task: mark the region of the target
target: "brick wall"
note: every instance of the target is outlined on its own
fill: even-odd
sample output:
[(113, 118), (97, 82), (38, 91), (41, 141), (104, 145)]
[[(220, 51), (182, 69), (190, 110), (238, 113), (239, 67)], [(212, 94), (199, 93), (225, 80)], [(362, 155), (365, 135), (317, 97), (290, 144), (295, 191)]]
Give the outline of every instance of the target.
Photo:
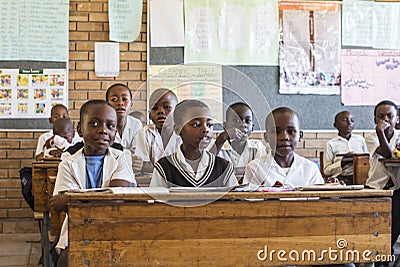
[[(146, 79), (146, 0), (143, 9), (144, 13), (141, 33), (138, 39), (132, 43), (120, 43), (120, 75), (116, 78), (99, 78), (94, 75), (94, 42), (101, 41), (108, 41), (107, 0), (70, 0), (70, 8), (69, 77), (69, 108), (72, 119), (76, 122), (78, 118), (81, 105), (88, 99), (105, 98), (105, 89), (111, 84), (117, 82), (125, 83), (133, 90), (134, 98), (134, 109), (145, 111), (146, 102), (146, 92), (137, 90)], [(22, 167), (31, 165), (35, 151), (37, 139), (43, 131), (14, 131), (0, 130), (0, 233), (13, 233), (34, 232), (38, 231), (37, 223), (33, 221), (33, 214), (22, 197), (18, 170)], [(306, 131), (304, 139), (299, 145), (298, 153), (313, 160), (318, 160), (319, 151), (323, 150), (324, 143), (334, 136), (336, 132), (312, 132)], [(253, 138), (262, 138), (262, 133), (253, 134)]]

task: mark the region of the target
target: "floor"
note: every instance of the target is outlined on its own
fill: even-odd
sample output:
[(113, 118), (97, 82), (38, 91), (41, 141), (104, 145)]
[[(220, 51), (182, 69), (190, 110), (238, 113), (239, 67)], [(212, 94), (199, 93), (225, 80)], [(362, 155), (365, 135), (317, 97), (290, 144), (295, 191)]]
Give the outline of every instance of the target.
[(41, 254), (40, 234), (38, 233), (36, 234), (0, 234), (0, 266), (4, 267), (25, 266), (42, 266), (38, 264)]

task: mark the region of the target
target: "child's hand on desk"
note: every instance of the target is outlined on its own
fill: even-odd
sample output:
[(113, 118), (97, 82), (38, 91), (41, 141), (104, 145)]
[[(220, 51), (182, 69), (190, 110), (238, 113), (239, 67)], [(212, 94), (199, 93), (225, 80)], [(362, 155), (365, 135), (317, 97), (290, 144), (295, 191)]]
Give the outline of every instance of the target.
[(60, 195), (60, 193), (52, 197), (50, 201), (52, 208), (58, 212), (61, 212), (66, 211), (67, 207), (68, 200), (68, 196), (62, 193)]
[(333, 177), (330, 177), (326, 178), (326, 183), (340, 183), (342, 185), (346, 185), (344, 181), (338, 179), (338, 178)]

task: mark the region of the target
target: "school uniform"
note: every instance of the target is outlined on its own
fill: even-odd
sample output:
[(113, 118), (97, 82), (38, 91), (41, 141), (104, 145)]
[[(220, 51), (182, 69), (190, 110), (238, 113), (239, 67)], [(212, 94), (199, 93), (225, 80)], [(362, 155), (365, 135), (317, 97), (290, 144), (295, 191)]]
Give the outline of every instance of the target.
[[(51, 131), (42, 134), (38, 139), (37, 147), (35, 156), (45, 152), (44, 146), (47, 140), (52, 137), (54, 136), (53, 130), (49, 130)], [(76, 132), (74, 133), (73, 142), (74, 144), (82, 140), (78, 133)]]
[[(72, 189), (84, 189), (88, 188), (87, 181), (87, 174), (85, 156), (83, 153), (83, 148), (79, 142), (75, 147), (80, 148), (76, 151), (71, 149), (62, 155), (62, 160), (58, 167), (58, 172), (53, 195), (57, 195), (59, 192)], [(136, 182), (132, 167), (131, 157), (129, 151), (125, 150), (121, 150), (110, 147), (105, 156), (102, 171), (102, 183), (101, 187), (108, 187), (112, 179), (118, 179), (130, 182), (132, 186), (136, 186)], [(66, 216), (61, 230), (60, 237), (57, 247), (60, 248), (65, 248), (68, 243), (68, 216)]]
[(141, 121), (131, 116), (127, 116), (125, 126), (123, 130), (122, 137), (119, 135), (118, 130), (115, 138), (115, 142), (120, 143), (125, 149), (129, 149), (133, 147), (134, 147), (134, 140), (138, 133), (142, 128), (143, 127)]
[[(385, 167), (383, 163), (378, 160), (385, 158), (376, 152), (376, 149), (380, 146), (378, 137), (375, 132), (367, 136), (366, 137), (366, 142), (370, 155), (370, 168), (366, 185), (373, 188), (378, 189), (383, 189), (388, 184), (389, 180), (394, 184), (386, 189), (391, 189), (396, 190), (400, 188), (400, 167)], [(390, 150), (393, 150), (400, 141), (400, 131), (395, 130), (393, 135), (389, 143)]]
[(166, 157), (162, 158), (154, 164), (154, 168), (152, 178), (150, 184), (151, 187), (174, 187), (178, 186), (189, 187), (224, 187), (237, 185), (237, 180), (234, 173), (232, 164), (225, 160), (204, 149), (196, 172), (195, 173), (187, 161), (179, 147), (176, 152)]
[(317, 165), (313, 162), (295, 153), (294, 154), (294, 159), (290, 169), (280, 167), (275, 160), (272, 154), (268, 154), (258, 159), (251, 161), (247, 166), (245, 171), (243, 183), (250, 183), (257, 186), (262, 185), (271, 187), (278, 181), (286, 187), (293, 188), (301, 186), (316, 184), (323, 184), (324, 180), (321, 175)]
[(342, 154), (350, 152), (355, 153), (368, 153), (367, 146), (365, 140), (362, 136), (358, 135), (351, 135), (349, 140), (338, 135), (338, 136), (328, 141), (325, 147), (324, 156), (324, 173), (329, 176), (335, 177), (342, 176), (353, 176), (353, 164), (346, 164), (342, 169), (341, 164), (342, 156), (337, 156), (337, 154)]
[[(392, 216), (391, 245), (393, 246), (397, 240), (400, 233), (400, 181), (399, 183), (400, 175), (400, 167), (385, 167), (383, 163), (378, 160), (385, 158), (376, 152), (376, 149), (380, 146), (378, 138), (376, 132), (369, 134), (365, 139), (370, 155), (370, 168), (366, 182), (366, 186), (377, 189), (388, 189), (393, 190), (392, 203)], [(395, 130), (393, 135), (389, 143), (390, 150), (393, 150), (400, 141), (400, 136), (399, 131)]]
[(54, 138), (54, 145), (55, 147), (44, 150), (44, 156), (47, 157), (52, 157), (50, 153), (52, 153), (50, 152), (58, 149), (56, 148), (64, 148), (64, 151), (68, 149), (70, 147), (80, 142), (82, 142), (82, 138), (78, 135), (74, 135), (74, 136), (71, 143), (70, 143), (64, 138), (58, 135), (55, 135)]
[(134, 141), (136, 149), (135, 151), (135, 155), (141, 157), (144, 162), (150, 162), (153, 164), (157, 161), (162, 157), (167, 156), (175, 152), (182, 143), (182, 138), (173, 132), (165, 149), (164, 147), (161, 135), (154, 124), (150, 124), (152, 125), (147, 125), (140, 130), (136, 137)]
[(257, 158), (263, 157), (266, 153), (266, 148), (260, 140), (248, 139), (246, 142), (243, 152), (240, 154), (233, 149), (229, 141), (226, 141), (223, 145), (218, 155), (220, 157), (232, 163), (234, 167), (246, 167), (249, 162)]

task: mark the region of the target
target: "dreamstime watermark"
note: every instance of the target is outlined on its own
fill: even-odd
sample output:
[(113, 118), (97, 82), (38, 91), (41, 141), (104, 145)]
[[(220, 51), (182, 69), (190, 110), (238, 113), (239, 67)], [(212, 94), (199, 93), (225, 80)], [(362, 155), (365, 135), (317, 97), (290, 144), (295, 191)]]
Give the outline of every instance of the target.
[(313, 262), (320, 262), (328, 260), (332, 262), (386, 262), (395, 261), (395, 255), (378, 255), (375, 251), (367, 250), (361, 251), (349, 249), (346, 249), (348, 245), (346, 239), (341, 238), (336, 241), (336, 248), (329, 247), (328, 249), (313, 250), (315, 249), (293, 250), (287, 251), (282, 249), (278, 250), (272, 249), (268, 251), (268, 245), (265, 245), (263, 249), (257, 252), (257, 257), (259, 261), (268, 261), (272, 262), (276, 261), (285, 262), (298, 262), (302, 261)]

